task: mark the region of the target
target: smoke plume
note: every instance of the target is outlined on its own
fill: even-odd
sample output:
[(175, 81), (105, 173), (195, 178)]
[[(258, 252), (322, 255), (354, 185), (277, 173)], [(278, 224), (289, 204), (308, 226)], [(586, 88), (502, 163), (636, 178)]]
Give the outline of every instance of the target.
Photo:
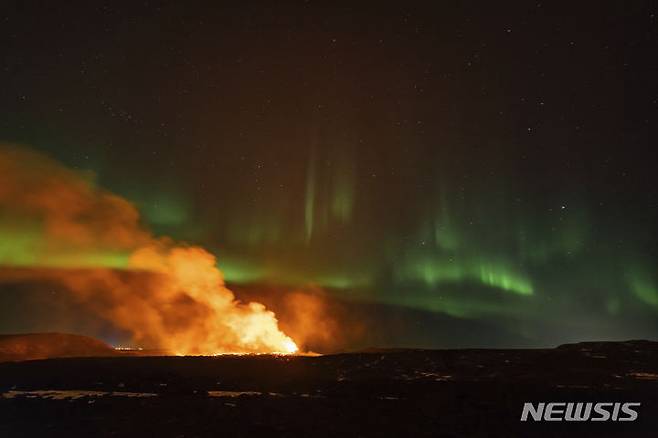
[(155, 237), (141, 225), (138, 211), (130, 202), (96, 186), (92, 174), (72, 170), (41, 154), (17, 146), (0, 145), (0, 266), (36, 268), (25, 272), (61, 282), (88, 308), (117, 327), (130, 332), (136, 344), (157, 347), (179, 354), (251, 353), (272, 352), (290, 353), (296, 350), (296, 344), (279, 329), (275, 315), (258, 302), (240, 303), (226, 286), (214, 256), (202, 248), (177, 243), (167, 237)]

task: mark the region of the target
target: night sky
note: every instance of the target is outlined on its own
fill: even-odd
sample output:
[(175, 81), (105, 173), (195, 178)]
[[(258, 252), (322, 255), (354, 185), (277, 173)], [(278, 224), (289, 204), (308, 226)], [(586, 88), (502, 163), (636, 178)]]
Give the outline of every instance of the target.
[[(658, 99), (658, 18), (651, 2), (394, 2), (216, 2), (58, 2), (4, 1), (0, 11), (0, 142), (39, 151), (73, 169), (94, 172), (97, 184), (135, 203), (146, 226), (157, 234), (203, 246), (215, 253), (228, 282), (237, 287), (317, 288), (330, 299), (357, 306), (369, 321), (420, 321), (421, 326), (380, 342), (404, 346), (481, 345), (469, 327), (483, 327), (499, 334), (498, 344), (535, 346), (590, 339), (656, 338), (658, 331), (658, 179), (655, 148)], [(4, 226), (0, 215), (0, 265), (22, 265), (21, 232)], [(121, 269), (121, 258), (94, 259), (94, 263)], [(4, 320), (1, 331), (26, 330)]]

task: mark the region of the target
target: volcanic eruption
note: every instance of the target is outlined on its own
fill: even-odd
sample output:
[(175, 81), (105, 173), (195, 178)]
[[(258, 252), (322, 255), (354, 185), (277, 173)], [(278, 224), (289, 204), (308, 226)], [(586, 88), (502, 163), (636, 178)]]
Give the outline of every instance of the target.
[(289, 354), (298, 351), (295, 342), (280, 330), (275, 314), (258, 302), (241, 303), (225, 285), (222, 273), (217, 267), (215, 256), (200, 247), (176, 242), (167, 237), (156, 237), (141, 224), (137, 209), (126, 199), (97, 187), (91, 174), (72, 170), (43, 155), (21, 147), (0, 144), (0, 239), (7, 244), (0, 251), (0, 265), (4, 266), (0, 278), (36, 277), (59, 282), (72, 292), (75, 298), (96, 315), (111, 322), (117, 328), (129, 332), (135, 344), (163, 349), (174, 354), (273, 353)]

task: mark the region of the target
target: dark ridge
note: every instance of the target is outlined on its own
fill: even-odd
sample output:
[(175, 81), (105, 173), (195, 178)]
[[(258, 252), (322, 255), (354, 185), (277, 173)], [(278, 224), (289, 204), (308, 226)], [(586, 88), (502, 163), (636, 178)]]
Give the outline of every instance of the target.
[(0, 362), (55, 358), (62, 357), (90, 357), (111, 356), (117, 354), (113, 348), (100, 340), (80, 335), (60, 333), (34, 333), (32, 334), (14, 334), (0, 335)]

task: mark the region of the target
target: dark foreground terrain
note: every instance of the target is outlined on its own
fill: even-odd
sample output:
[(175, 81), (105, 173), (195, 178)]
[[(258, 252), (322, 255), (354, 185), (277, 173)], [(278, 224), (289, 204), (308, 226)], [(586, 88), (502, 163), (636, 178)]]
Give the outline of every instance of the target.
[[(0, 363), (0, 437), (40, 436), (93, 437), (120, 436), (158, 437), (281, 436), (422, 436), (445, 437), (482, 436), (656, 436), (658, 429), (658, 343), (641, 341), (618, 343), (584, 343), (539, 350), (387, 350), (313, 357), (252, 356), (194, 357), (112, 357), (55, 359)], [(522, 406), (524, 402), (577, 401), (642, 402), (637, 422), (519, 422)]]

